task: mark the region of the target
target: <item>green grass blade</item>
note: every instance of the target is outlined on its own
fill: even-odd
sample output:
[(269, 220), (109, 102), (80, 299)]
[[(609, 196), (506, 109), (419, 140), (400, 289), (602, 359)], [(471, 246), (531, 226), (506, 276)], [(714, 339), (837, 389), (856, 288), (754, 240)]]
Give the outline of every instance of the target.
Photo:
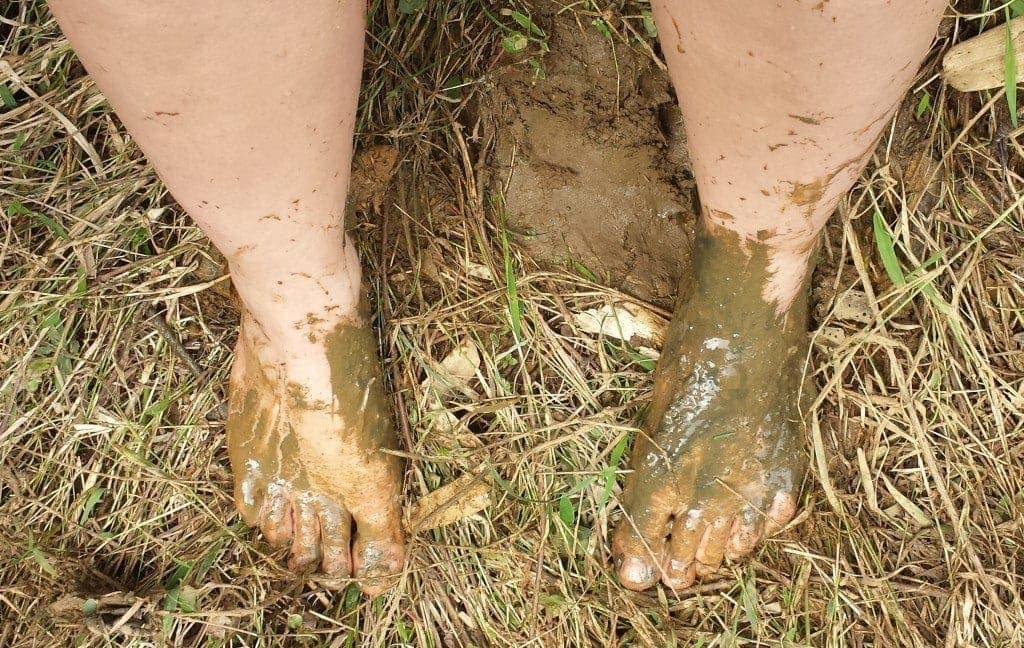
[(516, 342), (522, 341), (521, 315), (521, 304), (518, 297), (516, 277), (509, 244), (507, 231), (506, 227), (501, 227), (501, 240), (503, 256), (506, 291), (509, 312), (512, 328)]
[(895, 251), (893, 240), (879, 210), (875, 208), (873, 219), (873, 226), (875, 242), (887, 273), (895, 285), (902, 286), (907, 282)]
[(57, 573), (43, 552), (33, 544), (33, 545), (29, 547), (29, 552), (33, 559), (44, 572), (52, 577), (56, 577)]

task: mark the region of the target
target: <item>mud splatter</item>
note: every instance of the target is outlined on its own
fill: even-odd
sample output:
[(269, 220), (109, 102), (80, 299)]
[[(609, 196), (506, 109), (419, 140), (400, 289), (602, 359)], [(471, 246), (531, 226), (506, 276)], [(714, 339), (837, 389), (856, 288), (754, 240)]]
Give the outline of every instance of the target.
[(789, 114), (788, 116), (801, 122), (810, 125), (821, 125), (821, 120), (817, 118), (810, 116), (806, 116), (794, 114)]
[[(259, 336), (253, 335), (251, 318), (244, 323), (231, 380), (231, 405), (227, 425), (228, 449), (235, 475), (236, 505), (249, 525), (259, 525), (271, 544), (291, 543), (289, 567), (298, 571), (319, 564), (336, 576), (347, 577), (351, 568), (370, 578), (385, 578), (401, 567), (404, 555), (399, 508), (402, 461), (385, 450), (398, 447), (385, 392), (373, 331), (363, 323), (339, 324), (323, 337), (324, 362), (331, 371), (332, 402), (310, 400), (305, 386), (288, 380), (282, 369), (267, 370), (275, 364), (261, 361)], [(356, 522), (357, 536), (350, 555), (348, 515)], [(363, 588), (378, 592), (385, 581), (363, 582)]]

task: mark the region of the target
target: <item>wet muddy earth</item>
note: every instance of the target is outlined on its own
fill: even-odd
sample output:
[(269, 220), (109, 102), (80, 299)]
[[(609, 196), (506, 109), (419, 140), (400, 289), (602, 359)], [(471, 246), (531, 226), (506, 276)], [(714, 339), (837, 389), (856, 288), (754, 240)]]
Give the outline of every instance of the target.
[(549, 52), (537, 59), (543, 72), (525, 65), (509, 66), (497, 78), (496, 87), (484, 100), (496, 123), (496, 145), (491, 160), (491, 190), (502, 198), (509, 229), (516, 234), (523, 250), (542, 265), (566, 268), (584, 276), (592, 273), (600, 282), (657, 305), (671, 309), (680, 281), (689, 276), (696, 202), (679, 112), (667, 74), (641, 52), (610, 40), (591, 25), (580, 25), (566, 16), (540, 15), (533, 18), (547, 30)]

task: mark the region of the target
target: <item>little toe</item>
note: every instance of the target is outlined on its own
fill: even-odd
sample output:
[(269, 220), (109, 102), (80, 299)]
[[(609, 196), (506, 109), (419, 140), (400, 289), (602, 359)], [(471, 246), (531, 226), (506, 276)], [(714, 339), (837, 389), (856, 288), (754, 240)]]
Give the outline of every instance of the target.
[(767, 537), (772, 535), (780, 530), (791, 521), (796, 512), (796, 500), (792, 493), (785, 491), (779, 491), (775, 495), (767, 513), (767, 517), (764, 523), (764, 536)]
[(733, 516), (718, 514), (708, 522), (704, 533), (695, 553), (696, 565), (695, 570), (697, 577), (704, 577), (712, 573), (720, 567), (724, 558), (726, 544), (730, 536), (734, 521)]
[(737, 560), (748, 555), (753, 551), (761, 537), (764, 524), (764, 516), (753, 505), (747, 505), (735, 521), (725, 549), (725, 556), (730, 560)]
[(320, 525), (322, 556), (322, 562), (321, 567), (324, 574), (332, 578), (345, 579), (350, 578), (352, 569), (351, 546), (351, 518), (347, 511), (330, 501), (325, 501), (320, 508)]
[(291, 549), (288, 565), (289, 569), (299, 572), (307, 570), (318, 562), (321, 556), (320, 543), (320, 519), (311, 496), (303, 492), (292, 501), (293, 533)]
[(293, 533), (293, 526), (292, 505), (289, 499), (283, 491), (272, 484), (265, 496), (261, 510), (259, 525), (266, 539), (271, 546), (278, 547), (284, 546), (291, 540)]
[(666, 539), (669, 516), (668, 512), (660, 513), (648, 512), (643, 515), (633, 516), (628, 515), (620, 522), (615, 534), (612, 549), (616, 559), (619, 581), (625, 587), (639, 591), (653, 586), (662, 575), (662, 565), (666, 548)]

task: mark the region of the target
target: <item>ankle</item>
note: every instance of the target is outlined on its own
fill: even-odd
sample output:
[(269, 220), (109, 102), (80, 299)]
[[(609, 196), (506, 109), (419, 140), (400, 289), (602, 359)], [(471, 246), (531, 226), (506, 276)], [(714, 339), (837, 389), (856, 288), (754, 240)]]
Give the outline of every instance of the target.
[[(818, 239), (817, 232), (797, 240), (782, 242), (771, 238), (752, 240), (731, 229), (705, 220), (698, 231), (695, 261), (696, 278), (699, 292), (725, 304), (741, 305), (744, 311), (753, 316), (762, 311), (768, 321), (806, 319), (806, 294), (812, 268), (812, 262)], [(799, 311), (798, 317), (790, 317), (790, 311)]]
[(269, 307), (264, 306), (252, 307), (246, 302), (245, 307), (267, 343), (281, 352), (298, 357), (322, 348), (326, 339), (340, 326), (364, 326), (368, 322), (364, 309), (333, 304), (315, 304), (308, 303), (298, 304), (287, 301), (274, 303)]
[(276, 346), (292, 347), (319, 343), (339, 325), (366, 321), (364, 310), (360, 308), (360, 272), (357, 264), (354, 269), (342, 265), (333, 267), (321, 267), (315, 272), (278, 272), (267, 276), (232, 266), (231, 273), (236, 289), (246, 310), (270, 342)]

